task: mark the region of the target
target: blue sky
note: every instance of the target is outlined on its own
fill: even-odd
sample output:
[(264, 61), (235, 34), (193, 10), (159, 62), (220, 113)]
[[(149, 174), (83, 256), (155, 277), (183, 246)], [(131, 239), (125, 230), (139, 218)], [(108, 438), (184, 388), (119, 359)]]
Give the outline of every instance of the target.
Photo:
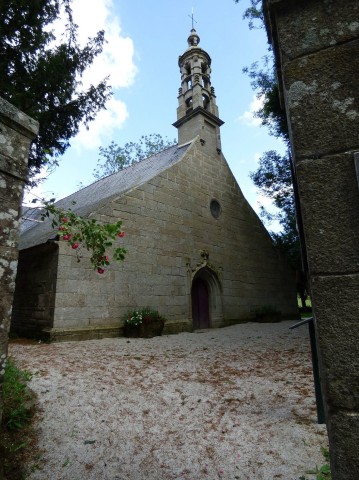
[(97, 0), (93, 3), (86, 0), (73, 0), (75, 19), (80, 28), (80, 34), (84, 39), (101, 29), (105, 29), (108, 42), (104, 53), (84, 79), (84, 84), (98, 81), (109, 73), (114, 95), (106, 112), (102, 112), (91, 126), (89, 132), (83, 129), (78, 136), (71, 141), (71, 146), (60, 160), (60, 165), (41, 186), (41, 194), (61, 198), (78, 189), (80, 184), (86, 185), (94, 181), (93, 172), (97, 162), (99, 146), (107, 147), (113, 139), (119, 145), (136, 140), (142, 135), (158, 133), (171, 139), (177, 138), (177, 131), (171, 124), (176, 120), (177, 94), (180, 83), (178, 57), (187, 47), (187, 40), (191, 27), (190, 13), (194, 8), (195, 27), (201, 39), (200, 46), (208, 52), (212, 59), (212, 84), (215, 89), (220, 118), (226, 123), (221, 127), (222, 150), (247, 200), (256, 210), (257, 192), (248, 176), (249, 172), (256, 169), (258, 158), (265, 150), (275, 149), (283, 151), (282, 143), (268, 135), (266, 127), (261, 127), (251, 114), (256, 101), (249, 79), (241, 70), (260, 58), (268, 51), (266, 33), (262, 30), (250, 30), (242, 15), (249, 1), (242, 0), (236, 5), (233, 0), (109, 0)]

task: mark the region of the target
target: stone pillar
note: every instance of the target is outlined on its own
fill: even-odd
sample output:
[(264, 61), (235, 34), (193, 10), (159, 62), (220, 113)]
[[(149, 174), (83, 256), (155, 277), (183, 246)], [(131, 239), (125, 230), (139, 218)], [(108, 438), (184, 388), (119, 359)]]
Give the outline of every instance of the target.
[[(38, 132), (38, 123), (0, 97), (0, 394), (7, 353), (8, 337), (18, 257), (18, 236), (19, 214), (22, 198), (24, 185), (27, 178), (27, 167), (29, 148), (32, 140)], [(2, 412), (2, 403), (0, 395), (0, 421)]]
[(359, 2), (355, 0), (264, 0), (264, 9), (270, 41), (274, 47), (279, 85), (288, 120), (303, 219), (315, 320), (317, 331), (317, 343), (320, 359), (320, 371), (325, 404), (333, 480), (357, 480), (359, 476), (359, 188), (355, 167), (355, 154), (359, 149)]

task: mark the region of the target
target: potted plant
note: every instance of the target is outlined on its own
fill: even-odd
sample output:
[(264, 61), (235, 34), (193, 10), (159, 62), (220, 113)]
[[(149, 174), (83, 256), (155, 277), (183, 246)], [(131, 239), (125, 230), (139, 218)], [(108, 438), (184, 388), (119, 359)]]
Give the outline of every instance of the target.
[(160, 316), (159, 312), (148, 307), (140, 308), (130, 311), (125, 315), (124, 322), (124, 337), (141, 338), (150, 338), (161, 335), (164, 327), (164, 319)]

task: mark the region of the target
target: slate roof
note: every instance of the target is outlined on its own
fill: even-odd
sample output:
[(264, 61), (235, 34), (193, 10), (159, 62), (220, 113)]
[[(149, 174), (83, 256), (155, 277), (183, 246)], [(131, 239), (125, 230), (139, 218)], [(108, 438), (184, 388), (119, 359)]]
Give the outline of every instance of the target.
[[(86, 217), (100, 208), (108, 202), (135, 188), (139, 187), (181, 160), (191, 143), (187, 144), (179, 147), (177, 145), (170, 147), (114, 174), (107, 176), (55, 203), (56, 206), (66, 209), (70, 209), (79, 215)], [(48, 240), (56, 238), (56, 233), (51, 226), (51, 222), (48, 218), (43, 222), (39, 222), (40, 218), (40, 214), (39, 210), (30, 208), (25, 213), (24, 218), (21, 223), (21, 230), (19, 246), (20, 250), (44, 243)]]

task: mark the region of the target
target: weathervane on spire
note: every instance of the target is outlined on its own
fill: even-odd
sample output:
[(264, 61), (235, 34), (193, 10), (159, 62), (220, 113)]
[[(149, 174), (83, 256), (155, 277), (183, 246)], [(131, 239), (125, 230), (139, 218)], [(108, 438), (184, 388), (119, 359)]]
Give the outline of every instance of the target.
[(187, 15), (191, 18), (192, 22), (192, 31), (194, 28), (194, 23), (198, 23), (196, 22), (198, 21), (194, 20), (194, 10), (192, 6), (192, 13), (191, 15)]

